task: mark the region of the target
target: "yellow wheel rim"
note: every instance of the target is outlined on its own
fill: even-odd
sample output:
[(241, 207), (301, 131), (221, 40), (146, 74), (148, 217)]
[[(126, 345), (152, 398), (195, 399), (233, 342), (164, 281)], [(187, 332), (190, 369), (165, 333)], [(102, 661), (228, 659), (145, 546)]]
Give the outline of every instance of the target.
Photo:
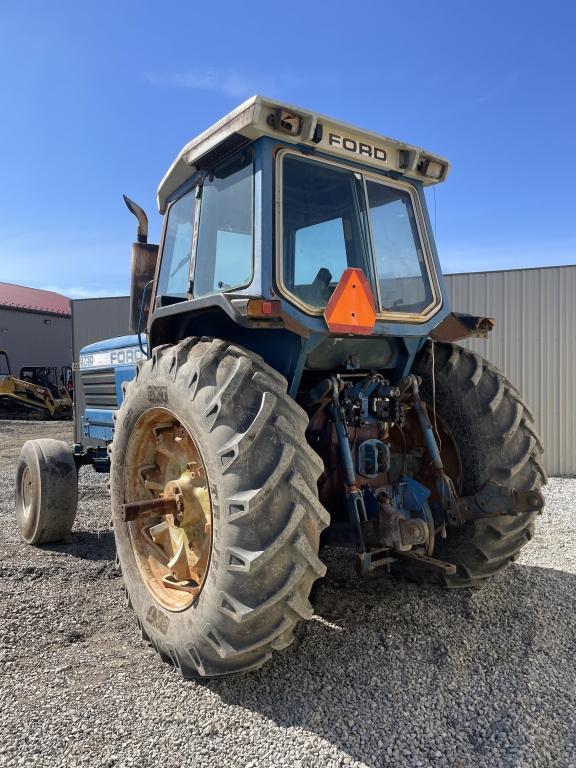
[(190, 606), (198, 596), (203, 586), (209, 566), (212, 542), (212, 510), (204, 463), (194, 440), (189, 431), (174, 413), (165, 408), (154, 408), (145, 412), (137, 421), (130, 436), (124, 471), (124, 498), (123, 517), (128, 528), (133, 553), (147, 588), (160, 604), (172, 611), (183, 610)]

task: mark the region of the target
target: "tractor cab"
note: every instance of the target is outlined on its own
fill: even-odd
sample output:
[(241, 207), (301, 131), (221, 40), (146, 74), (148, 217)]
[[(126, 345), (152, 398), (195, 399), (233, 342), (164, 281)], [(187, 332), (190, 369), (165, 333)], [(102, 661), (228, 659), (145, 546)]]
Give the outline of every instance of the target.
[(20, 373), (19, 378), (23, 381), (28, 382), (47, 389), (54, 395), (58, 394), (59, 387), (58, 372), (57, 367), (51, 366), (27, 366), (20, 369)]
[[(258, 96), (251, 99), (183, 148), (159, 186), (157, 202), (165, 220), (159, 254), (139, 236), (133, 255), (132, 330), (148, 329), (152, 346), (171, 342), (189, 326), (202, 335), (217, 329), (261, 355), (288, 379), (293, 396), (324, 371), (383, 369), (394, 375), (407, 371), (424, 339), (436, 328), (443, 338), (462, 338), (478, 331), (486, 319), (456, 317), (450, 313), (425, 202), (424, 187), (445, 181), (450, 165), (442, 157), (405, 143), (340, 123), (311, 111), (285, 105)], [(143, 286), (148, 286), (143, 304)]]
[(25, 366), (20, 369), (20, 374), (19, 378), (23, 381), (28, 382), (47, 389), (55, 396), (61, 396), (64, 390), (70, 394), (73, 390), (72, 370), (71, 366), (62, 366), (60, 369), (56, 366)]

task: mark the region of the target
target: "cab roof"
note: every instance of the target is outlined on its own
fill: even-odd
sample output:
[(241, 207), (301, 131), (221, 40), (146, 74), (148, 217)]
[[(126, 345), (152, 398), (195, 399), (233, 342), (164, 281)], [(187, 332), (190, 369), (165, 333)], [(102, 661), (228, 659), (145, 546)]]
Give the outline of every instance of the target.
[(409, 144), (358, 128), (314, 112), (256, 95), (246, 101), (187, 144), (178, 155), (159, 185), (157, 199), (159, 211), (164, 214), (168, 198), (197, 170), (238, 148), (262, 136), (267, 136), (290, 143), (310, 146), (324, 153), (357, 161), (376, 168), (398, 172), (407, 177), (417, 179), (426, 185), (438, 183), (445, 180), (451, 167), (446, 159)]

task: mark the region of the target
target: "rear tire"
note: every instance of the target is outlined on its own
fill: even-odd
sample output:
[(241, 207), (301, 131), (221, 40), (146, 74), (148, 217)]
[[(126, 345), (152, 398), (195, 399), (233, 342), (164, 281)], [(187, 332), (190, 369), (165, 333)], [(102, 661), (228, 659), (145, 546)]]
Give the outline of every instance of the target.
[[(475, 353), (453, 344), (434, 342), (436, 411), (450, 431), (459, 454), (462, 471), (462, 495), (471, 495), (481, 490), (490, 479), (506, 487), (521, 490), (537, 489), (548, 480), (542, 462), (543, 446), (534, 426), (534, 417), (518, 391), (497, 368)], [(511, 561), (515, 559), (523, 546), (533, 537), (536, 512), (526, 512), (520, 515), (483, 518), (469, 522), (458, 528), (447, 527), (447, 539), (437, 539), (434, 556), (457, 565), (456, 575), (445, 577), (399, 563), (394, 569), (422, 581), (440, 582), (452, 587), (475, 586), (499, 572)], [(432, 366), (432, 341), (418, 354), (412, 371), (422, 378), (421, 393), (432, 413), (433, 395)]]
[[(122, 406), (118, 412), (112, 451), (111, 484), (114, 531), (127, 595), (145, 639), (150, 641), (163, 660), (171, 661), (185, 677), (210, 677), (241, 672), (260, 667), (274, 652), (291, 644), (296, 622), (313, 614), (308, 598), (313, 584), (326, 570), (318, 555), (320, 533), (330, 520), (317, 497), (317, 479), (323, 469), (321, 461), (304, 439), (308, 420), (304, 412), (286, 393), (287, 381), (255, 354), (220, 340), (186, 339), (177, 345), (155, 348), (152, 358), (139, 365), (137, 377), (127, 385)], [(173, 414), (192, 437), (204, 464), (212, 507), (212, 547), (206, 578), (192, 604), (172, 611), (156, 599), (137, 562), (129, 523), (122, 522), (122, 506), (126, 501), (127, 480), (137, 469), (124, 466), (133, 430), (146, 412), (160, 407)]]
[(21, 451), (17, 465), (15, 489), (15, 507), (16, 517), (22, 537), (27, 543), (35, 545), (61, 541), (70, 535), (76, 514), (78, 495), (78, 478), (76, 465), (70, 447), (62, 441), (49, 438), (26, 441)]

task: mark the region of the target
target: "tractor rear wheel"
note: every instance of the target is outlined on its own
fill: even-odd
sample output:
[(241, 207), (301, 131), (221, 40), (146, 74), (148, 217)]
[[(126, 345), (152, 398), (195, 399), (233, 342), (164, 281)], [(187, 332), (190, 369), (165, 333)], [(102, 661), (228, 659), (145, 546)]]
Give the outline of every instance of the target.
[(201, 338), (155, 348), (152, 357), (139, 365), (136, 378), (126, 386), (122, 407), (118, 411), (112, 450), (111, 483), (114, 533), (127, 595), (143, 634), (164, 660), (171, 661), (185, 677), (209, 677), (240, 672), (261, 666), (276, 651), (291, 643), (296, 622), (313, 614), (308, 598), (314, 581), (326, 572), (318, 556), (320, 534), (330, 518), (318, 500), (316, 483), (322, 469), (321, 461), (305, 440), (306, 414), (286, 393), (287, 381), (256, 355), (223, 341)]
[(29, 544), (45, 544), (63, 540), (70, 534), (76, 515), (78, 495), (78, 472), (71, 449), (65, 442), (48, 438), (27, 441), (22, 448), (17, 465), (15, 488), (15, 507), (16, 517), (22, 537)]
[[(542, 462), (543, 446), (534, 426), (534, 417), (516, 389), (499, 370), (476, 353), (449, 343), (429, 342), (418, 355), (412, 370), (422, 378), (421, 393), (428, 406), (433, 421), (434, 393), (436, 414), (448, 431), (459, 456), (461, 468), (460, 495), (471, 495), (480, 491), (486, 482), (493, 480), (508, 488), (519, 490), (537, 489), (548, 480)], [(399, 563), (395, 569), (419, 580), (441, 581), (451, 587), (475, 586), (502, 570), (533, 536), (535, 512), (526, 512), (520, 515), (483, 518), (469, 522), (458, 528), (447, 527), (447, 539), (437, 539), (434, 556), (457, 565), (456, 575), (443, 577)]]

